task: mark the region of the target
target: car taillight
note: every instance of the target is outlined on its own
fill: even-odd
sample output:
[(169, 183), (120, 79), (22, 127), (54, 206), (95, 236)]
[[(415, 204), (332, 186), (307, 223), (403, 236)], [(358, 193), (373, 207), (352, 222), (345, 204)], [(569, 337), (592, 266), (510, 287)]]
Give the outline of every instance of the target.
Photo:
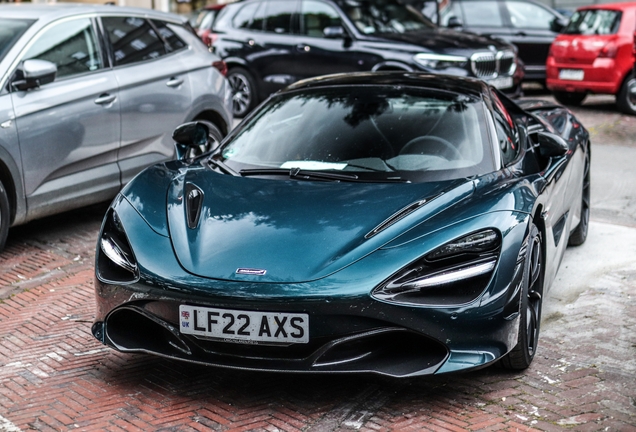
[(617, 45), (614, 42), (610, 41), (602, 48), (598, 56), (600, 58), (613, 58), (616, 56), (618, 49)]
[(228, 71), (228, 69), (227, 65), (224, 61), (220, 60), (212, 63), (212, 66), (218, 70), (224, 76), (226, 76)]

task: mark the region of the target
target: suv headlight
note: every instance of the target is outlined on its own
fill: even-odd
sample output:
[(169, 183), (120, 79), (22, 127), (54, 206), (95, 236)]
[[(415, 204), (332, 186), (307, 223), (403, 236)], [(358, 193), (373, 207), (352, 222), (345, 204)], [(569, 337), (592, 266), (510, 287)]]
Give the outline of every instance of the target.
[(501, 245), (501, 235), (493, 229), (485, 229), (459, 238), (445, 244), (405, 267), (372, 291), (372, 296), (377, 299), (393, 303), (413, 305), (458, 305), (467, 303), (478, 297), (486, 287), (492, 276), (499, 256)]
[(439, 70), (446, 69), (450, 67), (456, 67), (461, 68), (465, 67), (468, 61), (468, 58), (461, 56), (448, 55), (429, 53), (420, 53), (413, 57), (416, 62), (426, 68)]

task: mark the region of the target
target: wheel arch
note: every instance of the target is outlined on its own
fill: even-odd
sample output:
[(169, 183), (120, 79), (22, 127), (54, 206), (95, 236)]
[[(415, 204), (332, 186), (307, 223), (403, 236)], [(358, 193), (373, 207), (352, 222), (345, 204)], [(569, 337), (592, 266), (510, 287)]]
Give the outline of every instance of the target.
[[(547, 259), (546, 238), (546, 227), (544, 217), (543, 215), (544, 209), (543, 203), (539, 203), (532, 216), (532, 222), (537, 228), (541, 237), (541, 252), (545, 263)], [(545, 282), (545, 265), (543, 265), (541, 269), (542, 276)], [(543, 291), (541, 294), (545, 294), (546, 290), (545, 283), (542, 287)]]
[(10, 209), (10, 225), (23, 222), (26, 217), (26, 206), (22, 181), (20, 172), (15, 162), (0, 145), (0, 179), (6, 191), (8, 197)]

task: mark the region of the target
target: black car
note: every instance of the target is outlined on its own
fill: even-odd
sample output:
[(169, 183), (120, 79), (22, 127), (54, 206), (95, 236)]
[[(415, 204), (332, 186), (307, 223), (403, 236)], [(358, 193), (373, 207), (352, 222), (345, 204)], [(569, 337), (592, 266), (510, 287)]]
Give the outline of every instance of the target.
[(525, 80), (544, 81), (546, 77), (546, 61), (551, 43), (557, 35), (567, 23), (568, 19), (556, 11), (541, 3), (531, 0), (452, 0), (448, 8), (440, 11), (440, 25), (502, 39), (517, 46), (519, 56), (524, 64), (525, 74)]
[(219, 14), (213, 29), (216, 39), (212, 49), (225, 60), (229, 67), (228, 78), (235, 92), (234, 101), (234, 116), (243, 116), (268, 95), (300, 79), (333, 73), (388, 70), (421, 71), (482, 78), (497, 88), (509, 94), (518, 94), (523, 75), (514, 46), (501, 41), (438, 27), (414, 8), (391, 0), (249, 0), (229, 5)]

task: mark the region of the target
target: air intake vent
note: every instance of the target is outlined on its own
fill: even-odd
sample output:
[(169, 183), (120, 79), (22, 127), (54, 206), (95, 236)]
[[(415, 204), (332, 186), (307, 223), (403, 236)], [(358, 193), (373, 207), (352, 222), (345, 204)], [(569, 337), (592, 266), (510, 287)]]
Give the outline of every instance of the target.
[(201, 213), (201, 209), (204, 195), (201, 189), (200, 189), (195, 185), (191, 183), (187, 183), (185, 186), (186, 208), (186, 215), (188, 227), (191, 229), (195, 229), (198, 225)]

